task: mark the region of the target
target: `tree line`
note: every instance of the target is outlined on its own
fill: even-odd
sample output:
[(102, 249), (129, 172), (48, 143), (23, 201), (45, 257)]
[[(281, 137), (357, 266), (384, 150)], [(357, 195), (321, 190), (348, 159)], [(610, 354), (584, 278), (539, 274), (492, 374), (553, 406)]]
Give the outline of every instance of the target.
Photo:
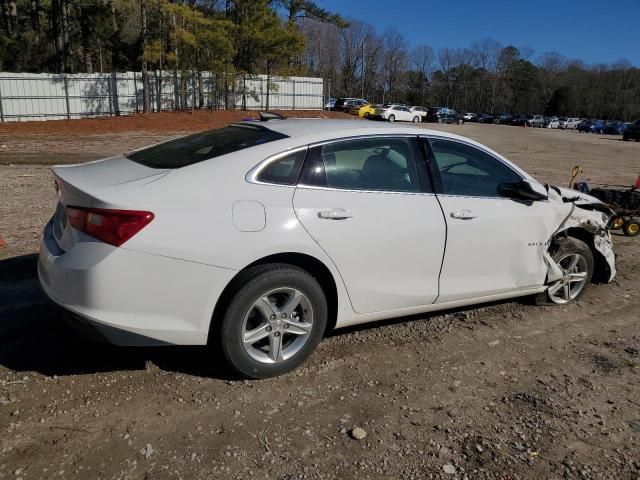
[(492, 39), (480, 40), (465, 48), (442, 48), (436, 51), (427, 44), (410, 47), (404, 36), (392, 27), (379, 33), (372, 25), (327, 11), (311, 0), (0, 0), (0, 71), (89, 73), (135, 70), (142, 70), (145, 112), (149, 109), (149, 70), (168, 70), (194, 73), (212, 71), (230, 96), (242, 93), (242, 75), (249, 74), (320, 76), (326, 80), (326, 95), (363, 97), (374, 103), (397, 102), (427, 106), (445, 106), (478, 113), (528, 113), (630, 120), (640, 116), (640, 69), (623, 60), (608, 64), (588, 65), (577, 59), (569, 59), (556, 52), (535, 53), (531, 48), (503, 45)]
[(429, 45), (418, 45), (411, 48), (401, 33), (391, 27), (379, 33), (372, 25), (353, 20), (346, 29), (316, 22), (306, 22), (301, 27), (307, 41), (304, 56), (310, 74), (320, 76), (330, 83), (332, 96), (363, 97), (374, 103), (395, 102), (426, 106), (447, 106), (465, 112), (498, 114), (504, 112), (515, 114), (528, 113), (595, 118), (632, 120), (640, 117), (640, 69), (623, 59), (610, 64), (588, 65), (578, 59), (569, 59), (556, 52), (547, 52), (537, 55), (531, 48), (503, 45), (492, 39), (478, 40), (466, 48), (443, 48), (436, 51)]

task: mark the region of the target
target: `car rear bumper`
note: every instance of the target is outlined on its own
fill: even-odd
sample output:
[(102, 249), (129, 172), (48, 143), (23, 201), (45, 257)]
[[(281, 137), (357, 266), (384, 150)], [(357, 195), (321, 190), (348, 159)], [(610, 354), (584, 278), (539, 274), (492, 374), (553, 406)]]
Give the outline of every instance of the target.
[(119, 248), (97, 241), (80, 241), (67, 252), (60, 251), (53, 237), (52, 222), (48, 222), (41, 241), (38, 265), (38, 275), (41, 286), (49, 298), (69, 312), (74, 326), (96, 334), (117, 345), (204, 345), (207, 341), (210, 321), (217, 299), (237, 271), (177, 259)]

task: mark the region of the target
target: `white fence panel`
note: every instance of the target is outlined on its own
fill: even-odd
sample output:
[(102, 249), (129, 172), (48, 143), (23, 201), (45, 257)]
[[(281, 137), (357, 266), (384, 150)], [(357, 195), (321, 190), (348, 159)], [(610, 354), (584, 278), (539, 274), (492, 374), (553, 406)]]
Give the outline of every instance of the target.
[[(143, 101), (142, 77), (140, 72), (122, 72), (124, 73), (63, 74), (0, 73), (0, 121), (11, 121), (71, 119), (99, 116), (124, 115), (142, 111)], [(151, 111), (165, 111), (197, 108), (216, 109), (227, 108), (266, 109), (268, 103), (268, 109), (323, 109), (323, 79), (310, 77), (272, 77), (268, 82), (266, 74), (225, 79), (210, 72), (190, 72), (150, 71), (149, 76), (150, 90), (149, 94)]]

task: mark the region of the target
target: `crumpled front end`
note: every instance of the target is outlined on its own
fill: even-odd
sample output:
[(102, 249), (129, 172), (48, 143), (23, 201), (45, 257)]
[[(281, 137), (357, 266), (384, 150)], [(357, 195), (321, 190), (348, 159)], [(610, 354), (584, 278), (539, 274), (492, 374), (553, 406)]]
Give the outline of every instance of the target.
[[(559, 222), (559, 226), (551, 236), (550, 241), (570, 229), (575, 228), (581, 229), (593, 235), (593, 246), (601, 255), (607, 266), (607, 275), (601, 279), (609, 283), (615, 276), (616, 272), (612, 238), (610, 232), (611, 222), (614, 212), (602, 202), (594, 197), (570, 189), (555, 187), (549, 187), (549, 199), (556, 207)], [(549, 254), (544, 257), (549, 267), (548, 281), (552, 281), (558, 278), (559, 268), (551, 258)]]

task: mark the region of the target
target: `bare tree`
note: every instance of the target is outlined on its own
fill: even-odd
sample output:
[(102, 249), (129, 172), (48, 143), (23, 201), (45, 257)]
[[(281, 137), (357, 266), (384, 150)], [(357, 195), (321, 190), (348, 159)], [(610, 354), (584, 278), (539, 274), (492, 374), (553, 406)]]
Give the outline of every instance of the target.
[(556, 52), (545, 52), (538, 58), (537, 63), (539, 67), (539, 76), (542, 87), (542, 91), (545, 104), (548, 105), (558, 85), (561, 73), (566, 69), (567, 61), (565, 57)]
[(393, 28), (389, 28), (383, 33), (382, 38), (383, 51), (381, 68), (382, 77), (385, 83), (384, 88), (388, 94), (390, 99), (402, 94), (403, 89), (400, 83), (401, 76), (406, 69), (408, 53), (406, 40), (402, 34)]

